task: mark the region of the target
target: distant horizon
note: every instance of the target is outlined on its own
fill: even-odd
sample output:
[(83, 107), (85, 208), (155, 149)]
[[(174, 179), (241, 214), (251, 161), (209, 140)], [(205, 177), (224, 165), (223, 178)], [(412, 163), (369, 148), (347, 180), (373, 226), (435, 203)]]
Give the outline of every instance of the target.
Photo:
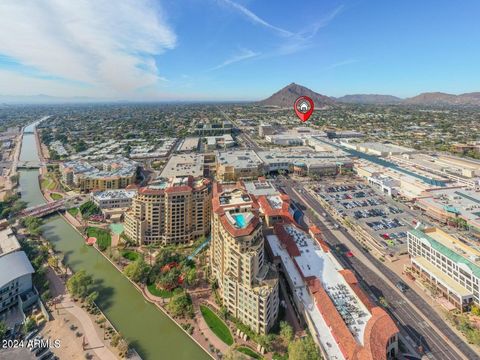
[[(221, 99), (196, 98), (188, 99), (175, 98), (169, 99), (139, 99), (117, 98), (99, 98), (84, 96), (73, 96), (69, 97), (48, 95), (44, 94), (30, 95), (21, 95), (17, 96), (0, 94), (0, 104), (62, 104), (103, 103), (107, 104), (114, 103), (164, 103), (168, 104), (175, 103), (248, 103), (259, 102), (267, 98), (288, 85), (275, 90), (268, 94), (260, 98), (250, 99), (227, 98)], [(313, 88), (308, 88), (319, 94), (324, 95), (333, 99), (337, 99), (348, 96), (356, 96), (360, 95), (373, 96), (391, 96), (399, 99), (404, 100), (423, 94), (443, 94), (456, 96), (480, 92), (476, 91), (459, 93), (449, 93), (441, 91), (427, 91), (406, 97), (401, 97), (390, 94), (374, 93), (349, 93), (339, 96), (331, 96), (328, 94), (317, 90)], [(38, 99), (38, 102), (22, 102), (25, 98)], [(41, 98), (49, 98), (53, 100), (42, 102)], [(10, 100), (5, 100), (5, 98), (13, 98)], [(304, 85), (294, 82), (302, 86)]]
[(304, 0), (301, 5), (285, 0), (269, 3), (257, 0), (189, 0), (180, 2), (172, 0), (119, 0), (115, 2), (90, 0), (80, 2), (48, 0), (24, 3), (13, 0), (0, 2), (0, 89), (3, 97), (35, 96), (82, 97), (112, 101), (259, 101), (289, 83), (289, 78), (319, 93), (334, 97), (359, 94), (377, 94), (408, 98), (426, 92), (460, 94), (480, 91), (480, 48), (471, 45), (477, 42), (480, 1), (466, 0), (460, 4), (444, 0), (406, 1), (396, 2), (353, 0), (334, 0), (327, 2)]

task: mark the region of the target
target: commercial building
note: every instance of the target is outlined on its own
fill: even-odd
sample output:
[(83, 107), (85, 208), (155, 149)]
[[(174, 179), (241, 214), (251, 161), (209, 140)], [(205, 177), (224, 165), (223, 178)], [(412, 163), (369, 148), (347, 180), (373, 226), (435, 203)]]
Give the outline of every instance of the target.
[[(434, 189), (438, 189), (443, 185), (447, 185), (450, 179), (418, 169), (404, 169), (403, 167), (391, 166), (387, 163), (383, 165), (371, 162), (367, 160), (356, 160), (354, 166), (354, 170), (359, 177), (363, 178), (368, 182), (375, 186), (384, 187), (385, 192), (395, 193), (409, 200), (414, 200), (419, 197), (423, 196), (424, 192)], [(387, 183), (382, 184), (383, 180), (387, 179)]]
[(200, 138), (198, 137), (190, 137), (182, 139), (178, 147), (178, 152), (189, 152), (198, 150)]
[(433, 155), (423, 154), (404, 154), (402, 155), (391, 156), (390, 159), (395, 163), (403, 166), (409, 170), (420, 170), (441, 177), (446, 178), (472, 189), (480, 189), (480, 161), (476, 160), (463, 158), (442, 154)]
[(223, 304), (230, 314), (258, 333), (266, 334), (274, 324), (277, 317), (279, 304), (278, 287), (278, 275), (274, 268), (266, 261), (264, 251), (264, 239), (260, 217), (259, 206), (254, 196), (249, 194), (241, 184), (231, 185), (223, 185), (215, 182), (213, 190), (212, 208), (213, 212), (210, 252), (210, 264), (212, 276), (218, 283), (218, 288)]
[(326, 134), (322, 131), (309, 127), (303, 126), (290, 129), (273, 134), (265, 135), (265, 140), (273, 144), (284, 146), (294, 146), (305, 145), (311, 137), (317, 136), (318, 137), (326, 137)]
[(300, 176), (318, 176), (335, 175), (347, 170), (353, 169), (353, 161), (349, 158), (343, 156), (343, 151), (339, 150), (332, 152), (315, 152), (308, 148), (296, 148), (290, 150), (280, 149), (265, 151), (259, 151), (258, 155), (264, 164), (263, 169), (265, 173), (283, 171), (288, 172), (292, 172)]
[(398, 190), (400, 186), (400, 181), (388, 176), (382, 175), (374, 175), (368, 177), (367, 180), (370, 186), (379, 188), (381, 192), (390, 196), (390, 197), (394, 197), (398, 196), (399, 192)]
[(273, 135), (275, 132), (275, 127), (270, 124), (265, 124), (263, 123), (259, 125), (259, 127), (258, 131), (259, 137), (263, 138), (268, 135)]
[(132, 240), (140, 244), (158, 243), (164, 245), (190, 242), (209, 233), (210, 229), (211, 195), (210, 185), (208, 179), (195, 179), (191, 176), (162, 179), (155, 183), (139, 189), (137, 194), (132, 200), (132, 206), (125, 214), (125, 234)]
[(220, 124), (210, 124), (212, 123), (204, 124), (197, 124), (195, 131), (196, 134), (202, 137), (209, 136), (213, 136), (227, 134), (231, 134), (233, 131), (233, 125), (230, 121), (225, 121)]
[(326, 134), (329, 139), (348, 138), (360, 138), (365, 136), (363, 133), (351, 130), (340, 131), (334, 130), (330, 130), (332, 131), (326, 131)]
[(24, 251), (16, 251), (0, 256), (0, 318), (4, 318), (8, 328), (13, 328), (23, 322), (25, 317), (24, 310), (37, 301), (38, 296), (32, 284), (32, 276), (34, 270)]
[(422, 231), (417, 229), (411, 230), (408, 234), (408, 249), (411, 260), (411, 267), (408, 271), (432, 287), (432, 293), (445, 299), (456, 308), (462, 311), (468, 311), (472, 303), (480, 304), (480, 250), (452, 236), (437, 228), (427, 228)]
[(303, 145), (305, 140), (295, 135), (281, 134), (278, 135), (267, 135), (265, 136), (265, 140), (270, 143), (275, 145), (288, 146), (296, 146)]
[(263, 163), (255, 151), (251, 150), (234, 150), (230, 151), (216, 151), (216, 176), (218, 180), (225, 181), (234, 181), (244, 179), (253, 179), (257, 178), (263, 174)]
[(357, 143), (341, 142), (342, 146), (376, 156), (385, 157), (393, 155), (405, 154), (418, 152), (414, 149), (405, 147), (393, 144), (387, 143), (371, 142)]
[(206, 150), (214, 150), (218, 148), (229, 148), (235, 146), (235, 141), (232, 136), (233, 135), (227, 134), (223, 135), (215, 136), (208, 136), (204, 138), (204, 145)]
[(172, 155), (167, 163), (164, 167), (160, 175), (161, 178), (171, 178), (179, 176), (183, 176), (186, 174), (193, 176), (195, 178), (200, 178), (204, 176), (204, 157), (199, 154), (192, 153), (190, 154), (178, 154)]
[(78, 160), (66, 162), (60, 164), (60, 170), (62, 174), (62, 181), (67, 185), (77, 188), (79, 191), (88, 192), (95, 190), (99, 191), (103, 190), (124, 188), (135, 182), (138, 167), (138, 163), (122, 158), (105, 160), (98, 164), (94, 165), (82, 160)]
[(274, 227), (274, 235), (267, 235), (267, 241), (275, 262), (284, 274), (293, 295), (293, 304), (297, 312), (306, 323), (314, 340), (321, 350), (323, 357), (329, 359), (359, 359), (372, 360), (395, 359), (398, 352), (398, 328), (385, 310), (375, 305), (362, 290), (354, 274), (349, 270), (343, 268), (332, 254), (328, 246), (321, 238), (318, 228), (312, 227), (308, 234), (292, 223), (277, 223)]
[(128, 208), (132, 205), (132, 200), (135, 196), (138, 190), (131, 190), (119, 189), (117, 190), (113, 190), (94, 192), (90, 195), (92, 199), (97, 206), (102, 209), (107, 209)]
[(463, 187), (449, 187), (451, 188), (433, 189), (424, 192), (423, 196), (416, 198), (415, 205), (419, 208), (428, 216), (444, 223), (455, 224), (459, 225), (462, 221), (470, 229), (472, 234), (480, 237), (480, 191), (469, 190)]

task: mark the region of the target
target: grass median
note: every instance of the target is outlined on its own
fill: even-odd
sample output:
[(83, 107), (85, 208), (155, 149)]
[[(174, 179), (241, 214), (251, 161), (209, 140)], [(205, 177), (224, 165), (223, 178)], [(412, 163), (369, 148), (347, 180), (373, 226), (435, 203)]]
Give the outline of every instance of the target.
[(228, 345), (233, 345), (233, 337), (228, 327), (216, 314), (213, 310), (206, 306), (200, 304), (201, 313), (210, 329), (211, 329), (218, 338)]

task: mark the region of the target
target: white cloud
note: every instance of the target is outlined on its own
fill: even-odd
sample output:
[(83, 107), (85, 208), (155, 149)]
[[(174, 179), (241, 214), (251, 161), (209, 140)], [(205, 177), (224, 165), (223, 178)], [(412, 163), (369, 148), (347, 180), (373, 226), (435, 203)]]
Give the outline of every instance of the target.
[(254, 23), (255, 23), (270, 29), (284, 36), (291, 36), (294, 34), (287, 30), (280, 28), (269, 23), (255, 14), (253, 12), (242, 5), (230, 0), (219, 0), (224, 3), (228, 5), (241, 13)]
[(235, 63), (251, 58), (261, 55), (260, 54), (249, 49), (240, 49), (240, 52), (239, 52), (226, 60), (224, 62), (213, 68), (210, 70), (216, 70), (232, 64)]
[[(153, 57), (176, 46), (176, 36), (166, 22), (158, 5), (149, 0), (41, 0), (2, 0), (0, 4), (0, 54), (12, 58), (19, 63), (44, 74), (66, 80), (62, 81), (35, 78), (26, 72), (7, 74), (3, 68), (0, 79), (17, 78), (24, 87), (23, 94), (33, 94), (41, 84), (45, 84), (45, 89), (40, 92), (55, 95), (64, 95), (56, 93), (71, 86), (69, 93), (77, 89), (80, 94), (86, 93), (104, 97), (114, 97), (132, 94), (136, 89), (152, 85), (162, 80)], [(9, 94), (21, 90), (18, 84), (0, 81), (0, 93)], [(32, 89), (28, 88), (29, 78)], [(81, 82), (85, 86), (77, 86)]]
[(356, 63), (360, 62), (359, 61), (358, 59), (349, 59), (335, 63), (332, 64), (325, 67), (324, 70), (329, 70), (344, 66)]
[(321, 28), (325, 27), (339, 15), (343, 11), (344, 7), (342, 4), (332, 11), (302, 30), (297, 32), (292, 32), (271, 24), (244, 6), (231, 0), (218, 0), (219, 2), (227, 5), (236, 10), (254, 23), (275, 31), (279, 35), (283, 38), (282, 43), (273, 50), (269, 52), (264, 53), (262, 57), (272, 57), (293, 54), (304, 50), (312, 46), (313, 44), (312, 40)]

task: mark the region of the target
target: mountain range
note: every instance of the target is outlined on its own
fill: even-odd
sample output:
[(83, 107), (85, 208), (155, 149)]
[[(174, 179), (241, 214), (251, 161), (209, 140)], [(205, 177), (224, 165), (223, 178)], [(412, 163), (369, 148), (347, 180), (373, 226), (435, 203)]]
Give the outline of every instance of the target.
[(275, 93), (271, 96), (259, 102), (260, 105), (282, 107), (291, 107), (292, 105), (299, 96), (308, 96), (314, 101), (316, 108), (331, 105), (344, 103), (357, 104), (376, 104), (380, 105), (395, 104), (415, 105), (438, 106), (480, 106), (480, 92), (474, 92), (457, 95), (438, 92), (434, 92), (422, 93), (416, 96), (404, 99), (390, 95), (374, 94), (358, 94), (346, 95), (338, 98), (326, 96), (300, 85), (295, 83), (291, 83)]
[[(465, 93), (457, 95), (439, 92), (425, 92), (413, 97), (403, 99), (392, 95), (376, 94), (352, 94), (339, 97), (330, 97), (316, 92), (299, 84), (291, 83), (264, 100), (257, 102), (257, 104), (285, 108), (290, 108), (298, 97), (302, 96), (309, 96), (314, 102), (317, 109), (322, 107), (338, 105), (343, 103), (356, 104), (391, 105), (393, 104), (406, 105), (431, 106), (480, 106), (480, 92)], [(126, 100), (117, 100), (78, 96), (76, 97), (60, 97), (40, 94), (36, 95), (23, 96), (3, 95), (0, 94), (0, 105), (17, 104), (55, 104), (78, 103), (93, 103), (110, 102), (116, 103), (131, 102)]]

